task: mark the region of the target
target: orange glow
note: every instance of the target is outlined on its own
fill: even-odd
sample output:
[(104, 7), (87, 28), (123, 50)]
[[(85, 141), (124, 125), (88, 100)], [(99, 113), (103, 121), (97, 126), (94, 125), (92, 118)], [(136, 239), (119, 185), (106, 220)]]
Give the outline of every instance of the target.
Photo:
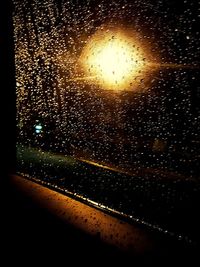
[(121, 31), (107, 30), (98, 30), (92, 37), (88, 42), (83, 51), (80, 60), (83, 67), (84, 74), (87, 78), (87, 76), (92, 76), (91, 82), (97, 84), (105, 89), (110, 90), (131, 90), (138, 85), (139, 82), (141, 82), (149, 65), (146, 61), (146, 54), (139, 43), (132, 36), (125, 33)]
[[(147, 252), (152, 250), (153, 246), (155, 246), (155, 242), (149, 234), (135, 225), (129, 224), (103, 212), (97, 208), (91, 207), (72, 198), (64, 195), (39, 184), (19, 176), (12, 176), (11, 179), (13, 185), (22, 192), (28, 194), (37, 203), (42, 207), (48, 210), (68, 224), (70, 224), (87, 233), (95, 236), (100, 233), (102, 241), (115, 246), (123, 250), (136, 253)], [(99, 208), (98, 203), (91, 201), (87, 198), (87, 202)], [(83, 197), (76, 195), (79, 200), (83, 199)]]

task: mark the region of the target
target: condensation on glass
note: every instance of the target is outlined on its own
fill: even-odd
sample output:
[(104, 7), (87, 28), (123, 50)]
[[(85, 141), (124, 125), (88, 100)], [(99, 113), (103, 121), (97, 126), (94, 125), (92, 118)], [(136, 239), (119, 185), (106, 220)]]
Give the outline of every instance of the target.
[(24, 175), (84, 200), (89, 203), (111, 211), (182, 239), (191, 240), (194, 236), (198, 221), (195, 216), (195, 211), (198, 207), (199, 183), (200, 114), (199, 107), (200, 100), (199, 67), (200, 52), (198, 23), (200, 10), (198, 1), (176, 1), (130, 0), (98, 1), (86, 0), (46, 0), (40, 2), (36, 0), (13, 0), (14, 6), (13, 20), (14, 30), (17, 104), (17, 142), (18, 172)]

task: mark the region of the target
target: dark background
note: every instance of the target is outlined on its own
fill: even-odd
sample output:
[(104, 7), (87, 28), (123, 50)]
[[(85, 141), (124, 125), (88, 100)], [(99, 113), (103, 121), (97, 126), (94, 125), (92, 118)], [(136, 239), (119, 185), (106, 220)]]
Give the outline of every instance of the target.
[(148, 265), (152, 263), (163, 266), (176, 261), (180, 264), (187, 259), (191, 267), (195, 257), (194, 251), (191, 251), (186, 248), (184, 252), (174, 244), (170, 244), (172, 250), (166, 251), (165, 255), (155, 255), (143, 259), (131, 256), (121, 252), (102, 243), (96, 238), (92, 238), (69, 225), (62, 223), (55, 217), (34, 203), (34, 201), (17, 190), (11, 183), (9, 178), (11, 173), (15, 172), (15, 146), (16, 140), (15, 117), (16, 113), (15, 106), (15, 83), (14, 60), (14, 54), (12, 32), (12, 23), (11, 14), (12, 8), (11, 1), (1, 1), (0, 8), (0, 42), (1, 92), (1, 120), (0, 124), (1, 138), (1, 155), (0, 186), (0, 239), (1, 243), (0, 256), (0, 262), (1, 266), (8, 266), (11, 262), (16, 265), (25, 263), (28, 266), (35, 263), (38, 265), (43, 264), (47, 265), (56, 261), (56, 266), (63, 265), (70, 266), (79, 263), (95, 266), (97, 262), (101, 265), (105, 265), (109, 263), (113, 265), (117, 264), (123, 264), (123, 266), (134, 265), (137, 263)]

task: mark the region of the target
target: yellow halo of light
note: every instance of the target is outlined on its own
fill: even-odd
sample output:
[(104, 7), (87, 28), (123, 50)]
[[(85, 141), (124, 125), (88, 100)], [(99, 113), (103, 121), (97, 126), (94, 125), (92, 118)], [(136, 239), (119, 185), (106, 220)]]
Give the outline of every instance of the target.
[(141, 79), (146, 66), (145, 55), (144, 51), (142, 49), (132, 37), (128, 36), (122, 32), (118, 31), (115, 32), (111, 31), (105, 31), (103, 32), (99, 32), (92, 37), (84, 49), (81, 56), (81, 62), (84, 71), (84, 75), (91, 77), (93, 77), (92, 81), (100, 85), (105, 89), (112, 90), (123, 90), (128, 88), (135, 83), (137, 79)]

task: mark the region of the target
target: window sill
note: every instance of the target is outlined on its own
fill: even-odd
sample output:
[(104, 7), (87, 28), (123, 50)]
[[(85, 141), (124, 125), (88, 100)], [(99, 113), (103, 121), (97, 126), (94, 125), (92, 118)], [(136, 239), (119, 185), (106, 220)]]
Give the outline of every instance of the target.
[(53, 190), (17, 175), (14, 175), (9, 178), (13, 186), (22, 194), (28, 196), (37, 204), (42, 208), (54, 215), (60, 220), (67, 224), (72, 226), (84, 232), (89, 235), (94, 237), (124, 253), (134, 259), (139, 257), (141, 259), (146, 256), (154, 261), (160, 258), (172, 256), (170, 258), (178, 257), (186, 252), (188, 253), (188, 248), (183, 248), (180, 243), (174, 240), (169, 240), (167, 237), (144, 228), (139, 225), (130, 224), (108, 214), (103, 211), (87, 205)]

